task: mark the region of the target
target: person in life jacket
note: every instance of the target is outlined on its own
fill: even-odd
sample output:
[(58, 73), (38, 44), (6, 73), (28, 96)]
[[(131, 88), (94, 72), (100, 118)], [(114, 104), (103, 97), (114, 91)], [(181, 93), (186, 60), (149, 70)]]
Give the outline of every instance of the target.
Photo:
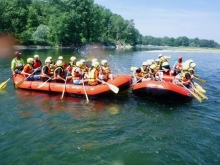
[(83, 59), (79, 60), (82, 62), (81, 70), (82, 69), (84, 73), (88, 73), (89, 67), (86, 65), (86, 61)]
[(40, 75), (33, 74), (38, 70), (39, 70), (39, 68), (33, 69), (33, 65), (34, 59), (32, 58), (28, 58), (27, 61), (27, 63), (24, 67), (21, 73), (22, 74), (26, 76), (24, 77), (28, 77), (27, 80), (30, 81), (36, 80), (40, 80)]
[(15, 58), (11, 61), (11, 70), (13, 75), (16, 74), (17, 74), (21, 73), (25, 64), (23, 59), (22, 59), (20, 55), (22, 54), (18, 51), (15, 51), (14, 54)]
[(88, 84), (91, 85), (97, 85), (98, 83), (99, 82), (103, 84), (105, 84), (105, 82), (100, 80), (98, 77), (99, 77), (99, 73), (100, 69), (99, 70), (100, 65), (99, 67), (99, 62), (93, 62), (92, 65), (93, 66), (89, 69), (88, 74)]
[(192, 62), (191, 64), (190, 62), (189, 68), (189, 72), (191, 76), (191, 82), (193, 80), (195, 72), (196, 63)]
[(167, 58), (166, 58), (161, 54), (158, 56), (160, 60), (159, 65), (160, 63), (160, 65), (159, 69), (162, 70), (164, 70), (164, 73), (169, 74), (170, 68), (169, 62), (168, 62)]
[(151, 80), (155, 80), (158, 81), (159, 79), (159, 75), (157, 71), (157, 67), (156, 64), (151, 64), (149, 70), (149, 72)]
[(56, 80), (56, 82), (65, 82), (64, 76), (65, 74), (63, 66), (63, 64), (62, 60), (58, 60), (56, 63), (56, 67), (57, 66), (54, 71), (54, 80)]
[(157, 70), (159, 70), (160, 66), (160, 59), (156, 59), (155, 62)]
[(46, 58), (50, 60), (50, 70), (51, 74), (54, 74), (54, 71), (56, 67), (56, 65), (55, 60), (54, 62), (51, 56), (50, 56)]
[(107, 81), (108, 79), (113, 80), (113, 76), (111, 71), (108, 65), (107, 60), (103, 60), (102, 59), (101, 64), (99, 75), (99, 78), (102, 80)]
[(51, 78), (50, 66), (50, 62), (51, 62), (49, 58), (48, 57), (45, 61), (45, 65), (42, 67), (41, 71), (41, 75), (43, 82), (47, 81), (50, 77)]
[(174, 65), (173, 66), (173, 67), (170, 72), (170, 75), (176, 76), (178, 73), (181, 73), (182, 67), (182, 56), (179, 56), (178, 58), (178, 62), (177, 60)]
[(84, 79), (84, 73), (81, 67), (82, 67), (83, 64), (82, 61), (77, 61), (76, 64), (75, 68), (74, 66), (72, 70), (72, 75), (73, 83), (76, 84), (83, 84), (81, 83), (86, 82), (88, 81)]
[(67, 68), (70, 73), (72, 73), (72, 68), (76, 66), (76, 57), (72, 56), (70, 59), (70, 63), (69, 61)]
[[(39, 59), (39, 55), (34, 55), (34, 60), (33, 67), (34, 69), (39, 68), (43, 67), (42, 66), (42, 64), (41, 61)], [(41, 69), (37, 70), (35, 74), (40, 74), (41, 73)]]
[(181, 74), (182, 80), (182, 84), (188, 88), (190, 87), (191, 81), (191, 76), (189, 70), (188, 72), (189, 68), (189, 67), (187, 63), (183, 63), (185, 64), (182, 64), (182, 69)]
[(150, 79), (150, 75), (149, 71), (150, 63), (146, 62), (143, 62), (142, 65), (142, 67), (141, 67), (136, 70), (134, 70), (133, 75), (135, 83), (136, 81), (140, 82), (145, 81), (149, 81)]
[(63, 56), (59, 56), (58, 59), (59, 61), (60, 59), (63, 63), (63, 68), (66, 69), (68, 65), (67, 64), (63, 59)]

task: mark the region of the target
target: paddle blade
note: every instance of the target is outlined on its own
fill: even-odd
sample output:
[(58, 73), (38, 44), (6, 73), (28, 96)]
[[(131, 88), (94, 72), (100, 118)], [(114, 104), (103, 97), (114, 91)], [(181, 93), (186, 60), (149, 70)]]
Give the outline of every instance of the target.
[(4, 89), (6, 87), (7, 83), (10, 79), (10, 78), (4, 82), (0, 84), (0, 90)]
[(194, 84), (196, 88), (197, 89), (203, 93), (206, 93), (206, 90), (201, 87), (198, 83), (194, 82)]
[(112, 91), (117, 94), (119, 92), (119, 88), (112, 84), (107, 84)]
[(204, 84), (206, 84), (206, 81), (202, 79), (195, 75), (195, 78), (200, 82)]
[(93, 58), (94, 60), (94, 56), (92, 56), (86, 59), (87, 62), (91, 62), (92, 60)]
[(22, 80), (16, 84), (15, 83), (15, 88), (17, 88), (23, 83), (25, 79)]

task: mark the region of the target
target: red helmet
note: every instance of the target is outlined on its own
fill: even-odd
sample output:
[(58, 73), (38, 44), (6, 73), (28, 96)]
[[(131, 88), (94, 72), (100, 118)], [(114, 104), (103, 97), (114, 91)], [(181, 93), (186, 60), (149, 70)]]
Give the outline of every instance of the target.
[(178, 60), (182, 60), (182, 56), (180, 56), (179, 55)]
[(21, 54), (19, 51), (15, 51), (14, 54), (16, 56)]

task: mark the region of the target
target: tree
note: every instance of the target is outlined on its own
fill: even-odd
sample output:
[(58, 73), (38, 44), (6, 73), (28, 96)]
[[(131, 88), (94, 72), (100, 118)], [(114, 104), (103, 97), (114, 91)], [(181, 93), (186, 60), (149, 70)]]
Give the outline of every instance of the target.
[(32, 34), (33, 40), (37, 43), (41, 43), (46, 41), (48, 34), (49, 36), (50, 30), (48, 27), (49, 26), (43, 25), (42, 24), (38, 26), (36, 31)]

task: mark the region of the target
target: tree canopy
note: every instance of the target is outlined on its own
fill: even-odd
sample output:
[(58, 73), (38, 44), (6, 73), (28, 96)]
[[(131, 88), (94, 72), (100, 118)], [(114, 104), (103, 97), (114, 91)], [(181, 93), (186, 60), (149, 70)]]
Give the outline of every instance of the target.
[(217, 47), (220, 45), (212, 40), (188, 39), (187, 37), (169, 38), (170, 37), (157, 38), (150, 36), (142, 36), (135, 27), (134, 20), (125, 20), (119, 15), (113, 13), (108, 9), (102, 6), (95, 4), (93, 0), (9, 0), (0, 0), (0, 33), (7, 34), (18, 39), (21, 44), (26, 45), (30, 44), (55, 45), (79, 45), (89, 43), (101, 43), (107, 45), (114, 45), (118, 43), (134, 45), (141, 44), (152, 45), (175, 46), (186, 46)]

